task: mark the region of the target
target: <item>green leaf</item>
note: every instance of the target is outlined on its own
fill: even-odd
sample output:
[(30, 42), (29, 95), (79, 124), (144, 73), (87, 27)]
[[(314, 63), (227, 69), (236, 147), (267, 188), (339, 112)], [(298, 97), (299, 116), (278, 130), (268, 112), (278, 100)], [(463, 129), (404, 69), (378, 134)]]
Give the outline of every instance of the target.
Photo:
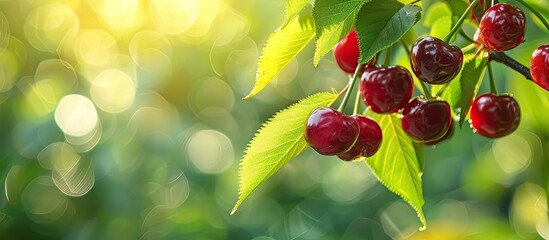
[(258, 131), (250, 142), (241, 161), (241, 166), (239, 174), (239, 196), (236, 204), (231, 214), (235, 212), (244, 200), (262, 183), (275, 173), (291, 159), (299, 154), (307, 145), (303, 137), (303, 129), (307, 118), (310, 112), (319, 107), (330, 105), (338, 96), (332, 93), (318, 93), (304, 99), (286, 109), (279, 112), (266, 122)]
[(438, 2), (430, 6), (426, 12), (425, 17), (423, 21), (423, 25), (426, 26), (430, 26), (434, 24), (436, 20), (442, 17), (449, 16), (452, 12), (448, 5), (443, 2)]
[(449, 7), (451, 11), (452, 26), (453, 25), (454, 25), (465, 11), (466, 11), (468, 5), (462, 0), (445, 0), (446, 3)]
[(289, 22), (286, 26), (277, 30), (269, 36), (266, 42), (261, 56), (259, 60), (254, 87), (248, 95), (243, 99), (248, 99), (254, 96), (261, 90), (286, 66), (294, 59), (297, 55), (313, 38), (315, 34), (315, 28), (312, 16), (312, 10), (310, 7), (303, 10), (298, 18), (295, 18)]
[(359, 62), (364, 64), (368, 61), (378, 52), (390, 46), (400, 40), (406, 32), (410, 30), (420, 18), (421, 7), (410, 5), (405, 5), (396, 1), (380, 0), (374, 0), (374, 1), (364, 4), (356, 20), (355, 26), (359, 40), (361, 54)]
[(423, 152), (423, 147), (419, 145), (415, 145), (402, 129), (400, 117), (395, 114), (379, 114), (371, 113), (371, 117), (377, 121), (382, 129), (383, 138), (380, 148), (376, 154), (370, 158), (366, 158), (367, 163), (379, 181), (391, 191), (398, 195), (405, 201), (415, 210), (422, 225), (423, 230), (426, 226), (426, 220), (422, 208), (424, 204), (421, 175), (424, 163)]
[(313, 16), (315, 20), (317, 40), (316, 41), (316, 49), (314, 57), (314, 65), (316, 66), (322, 57), (327, 53), (344, 37), (350, 32), (355, 22), (356, 15), (367, 0), (316, 0), (313, 12)]
[(460, 88), (459, 101), (456, 101), (455, 107), (460, 108), (459, 119), (459, 124), (460, 128), (461, 128), (470, 109), (470, 107), (474, 99), (477, 94), (481, 81), (484, 75), (488, 59), (487, 57), (477, 57), (465, 63), (459, 77)]
[(443, 16), (434, 21), (431, 28), (430, 35), (437, 38), (442, 39), (449, 33), (452, 27), (452, 21), (450, 17), (448, 16)]
[(302, 10), (307, 6), (310, 1), (311, 0), (286, 0), (285, 5), (285, 18), (284, 22), (282, 26), (284, 27), (292, 20), (297, 17)]
[(459, 126), (461, 128), (467, 116), (470, 107), (478, 91), (480, 84), (485, 72), (485, 69), (488, 59), (485, 55), (481, 55), (475, 58), (473, 54), (464, 55), (464, 64), (458, 76), (453, 80), (449, 84), (443, 92), (442, 91), (441, 97), (447, 101), (455, 110), (456, 108), (459, 115)]

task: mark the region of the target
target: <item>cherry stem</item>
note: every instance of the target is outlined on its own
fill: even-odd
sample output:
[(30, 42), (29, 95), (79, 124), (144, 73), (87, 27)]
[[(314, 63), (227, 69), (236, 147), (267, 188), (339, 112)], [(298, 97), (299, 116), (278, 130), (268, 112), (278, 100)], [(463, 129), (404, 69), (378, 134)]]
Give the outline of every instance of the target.
[(547, 21), (541, 14), (538, 10), (534, 8), (524, 1), (522, 0), (514, 0), (516, 1), (523, 5), (531, 11), (543, 24), (547, 29), (548, 31), (549, 29), (549, 24)]
[(475, 43), (472, 43), (468, 45), (463, 48), (461, 48), (461, 49), (463, 53), (467, 52), (476, 48)]
[(472, 43), (475, 43), (475, 41), (471, 38), (462, 30), (460, 30), (459, 33), (464, 39)]
[(392, 51), (392, 47), (388, 47), (390, 48), (387, 48), (385, 57), (384, 62), (384, 66), (389, 66), (391, 61)]
[(444, 42), (449, 43), (452, 38), (461, 27), (465, 19), (471, 12), (474, 7), (480, 0), (474, 0), (465, 11), (461, 16), (453, 27), (443, 40)]
[(489, 52), (489, 60), (494, 60), (503, 64), (504, 64), (514, 70), (523, 75), (526, 79), (531, 80), (532, 80), (531, 74), (529, 68), (523, 65), (503, 52), (499, 52), (491, 50)]
[(446, 89), (449, 85), (449, 83), (444, 84), (440, 89), (439, 89), (435, 95), (436, 96), (440, 96)]
[(360, 105), (361, 97), (360, 92), (357, 92), (355, 102), (353, 113), (353, 115), (358, 115), (360, 111)]
[(497, 95), (497, 90), (494, 78), (492, 69), (491, 64), (488, 64), (487, 66), (489, 74), (490, 86), (491, 93), (494, 93), (492, 94)]
[(416, 0), (408, 4), (411, 5), (412, 5), (417, 3), (421, 1), (422, 0)]
[(350, 80), (348, 84), (348, 88), (340, 105), (338, 109), (338, 111), (343, 113), (344, 109), (345, 109), (350, 96), (356, 81), (358, 78), (361, 69), (363, 68), (364, 64), (358, 64), (357, 68), (356, 68), (353, 76)]
[(428, 87), (425, 82), (424, 82), (420, 80), (419, 81), (421, 86), (424, 93), (424, 96), (428, 99), (433, 99), (433, 96), (432, 96)]

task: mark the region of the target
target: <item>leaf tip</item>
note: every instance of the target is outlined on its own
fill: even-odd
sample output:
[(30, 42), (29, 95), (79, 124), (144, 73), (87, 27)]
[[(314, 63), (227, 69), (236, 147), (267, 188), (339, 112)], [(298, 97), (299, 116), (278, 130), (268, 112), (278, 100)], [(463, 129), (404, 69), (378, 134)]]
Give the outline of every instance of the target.
[(239, 206), (235, 206), (232, 210), (230, 214), (231, 215), (232, 215), (237, 211), (238, 207)]

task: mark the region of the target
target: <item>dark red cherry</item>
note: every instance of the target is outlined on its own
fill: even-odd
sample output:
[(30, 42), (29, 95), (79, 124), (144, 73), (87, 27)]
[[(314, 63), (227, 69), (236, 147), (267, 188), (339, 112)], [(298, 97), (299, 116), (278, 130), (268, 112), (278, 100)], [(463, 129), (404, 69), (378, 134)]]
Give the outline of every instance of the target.
[(506, 51), (515, 48), (523, 42), (526, 29), (526, 25), (525, 14), (518, 8), (512, 5), (504, 3), (498, 3), (489, 8), (484, 14), (481, 19), (479, 27), (480, 31), (480, 38), (487, 48), (497, 51)]
[(314, 110), (308, 117), (305, 128), (304, 137), (309, 146), (316, 150), (319, 153), (325, 155), (336, 155), (348, 151), (353, 146), (357, 139), (359, 134), (359, 126), (355, 119), (340, 112), (330, 107), (322, 107)]
[(452, 121), (451, 117), (450, 106), (446, 101), (437, 99), (424, 99), (420, 97), (416, 97), (405, 106), (402, 113), (403, 117), (401, 122), (403, 130), (415, 141), (422, 143), (435, 141), (440, 139), (447, 133)]
[(433, 146), (445, 141), (450, 140), (453, 136), (455, 131), (454, 127), (454, 123), (452, 120), (449, 128), (445, 135), (441, 138), (437, 140), (431, 141), (429, 141), (422, 144), (429, 146)]
[(544, 89), (549, 91), (549, 44), (546, 44), (539, 47), (534, 51), (530, 60), (531, 74), (533, 81)]
[(429, 36), (426, 36), (418, 39), (411, 48), (410, 59), (411, 66), (414, 73), (420, 80), (432, 84), (443, 84), (448, 82), (454, 78), (459, 72), (461, 68), (463, 58), (463, 54), (460, 48), (455, 46), (452, 46), (437, 38)]
[(356, 115), (352, 116), (357, 122), (359, 126), (359, 135), (357, 140), (351, 149), (343, 153), (338, 155), (339, 158), (346, 161), (352, 160), (358, 158), (362, 156), (369, 157), (375, 154), (378, 150), (380, 146), (382, 138), (382, 134), (381, 129), (378, 123), (374, 120), (370, 118), (360, 115)]
[[(333, 53), (334, 53), (334, 57), (338, 65), (345, 73), (350, 74), (354, 74), (355, 71), (358, 65), (358, 61), (360, 56), (359, 44), (358, 43), (358, 38), (355, 30), (352, 30), (348, 35), (338, 42), (334, 48)], [(368, 65), (373, 65), (375, 61), (375, 57), (369, 61)]]
[(487, 93), (479, 96), (475, 99), (471, 107), (470, 114), (471, 124), (474, 130), (481, 135), (490, 138), (497, 138), (505, 136), (513, 132), (517, 129), (520, 122), (520, 109), (518, 104), (512, 96), (508, 95), (499, 95), (497, 96), (491, 93)]
[(375, 68), (369, 68), (365, 70), (361, 78), (360, 89), (363, 102), (371, 108), (375, 113), (386, 113), (395, 112), (402, 108), (411, 98), (413, 91), (413, 87), (412, 76), (406, 68), (399, 66), (389, 66), (391, 67)]

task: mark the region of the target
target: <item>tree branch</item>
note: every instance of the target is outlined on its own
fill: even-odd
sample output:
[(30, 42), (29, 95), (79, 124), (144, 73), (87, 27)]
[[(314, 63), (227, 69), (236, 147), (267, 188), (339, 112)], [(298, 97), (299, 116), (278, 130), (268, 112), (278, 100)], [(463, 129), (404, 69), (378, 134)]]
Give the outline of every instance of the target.
[(499, 52), (491, 50), (489, 52), (489, 58), (490, 60), (494, 60), (503, 64), (504, 64), (509, 67), (521, 74), (527, 79), (531, 81), (532, 81), (531, 73), (529, 68), (523, 65), (503, 52)]

